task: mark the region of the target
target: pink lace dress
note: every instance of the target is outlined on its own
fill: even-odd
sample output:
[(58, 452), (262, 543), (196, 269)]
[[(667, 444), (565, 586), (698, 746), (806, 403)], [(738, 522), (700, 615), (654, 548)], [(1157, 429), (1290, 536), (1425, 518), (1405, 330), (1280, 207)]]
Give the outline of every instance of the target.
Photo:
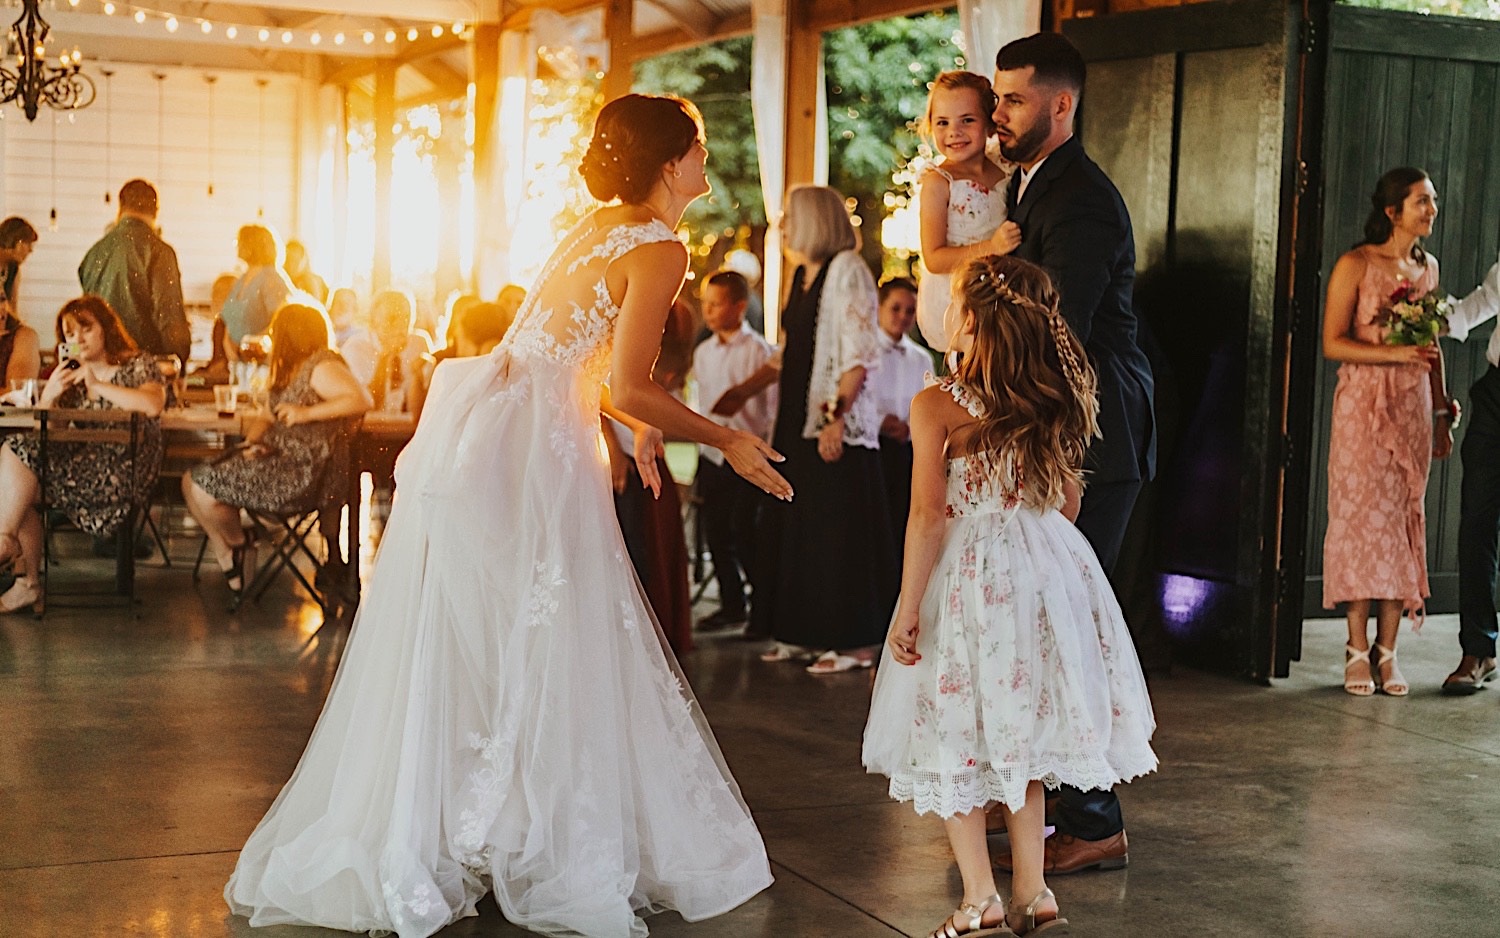
[[(940, 551), (919, 608), (918, 662), (908, 667), (894, 661), (887, 645), (878, 669), (861, 755), (868, 772), (887, 775), (892, 798), (911, 803), (917, 812), (949, 818), (996, 801), (1022, 808), (1028, 781), (1041, 780), (1050, 788), (1105, 789), (1153, 770), (1158, 762), (1148, 742), (1156, 726), (1146, 686), (1121, 610), (1091, 548), (1077, 528), (1056, 508), (1038, 509), (1022, 501), (1010, 454), (951, 457), (947, 464), (946, 526)], [(964, 386), (945, 378), (942, 385), (976, 417), (984, 411)]]
[[(1328, 469), (1328, 525), (1324, 545), (1324, 606), (1331, 609), (1339, 602), (1367, 599), (1400, 599), (1409, 611), (1420, 610), (1429, 591), (1426, 567), (1424, 501), (1432, 451), (1432, 398), (1426, 365), (1345, 363), (1340, 366), (1334, 398)], [(1367, 265), (1358, 293), (1352, 333), (1359, 341), (1382, 343), (1385, 330), (1375, 322), (1399, 281), (1374, 265)], [(1438, 285), (1438, 262), (1431, 257), (1426, 269), (1415, 285), (1419, 291), (1430, 291)]]

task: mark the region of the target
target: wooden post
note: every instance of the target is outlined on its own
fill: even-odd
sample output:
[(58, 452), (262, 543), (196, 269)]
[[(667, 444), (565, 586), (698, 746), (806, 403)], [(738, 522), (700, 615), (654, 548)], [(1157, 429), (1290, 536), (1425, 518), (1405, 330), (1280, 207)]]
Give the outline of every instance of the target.
[[(473, 84), (473, 113), (474, 117), (473, 160), (474, 197), (478, 205), (490, 210), (504, 202), (496, 193), (504, 186), (495, 144), (501, 92), (501, 26), (495, 22), (475, 25), (470, 60), (470, 77)], [(482, 289), (487, 240), (484, 236), (485, 212), (481, 211), (476, 218), (474, 266), (467, 285), (470, 292)]]
[(634, 0), (606, 0), (604, 7), (604, 30), (609, 49), (609, 64), (603, 79), (601, 90), (605, 103), (631, 92), (633, 84)]
[(804, 184), (812, 184), (818, 181), (818, 159), (823, 150), (818, 144), (819, 124), (818, 118), (819, 84), (822, 78), (821, 59), (821, 33), (810, 23), (811, 4), (803, 0), (792, 0), (787, 5), (787, 24), (785, 184), (787, 189)]
[(375, 144), (374, 150), (376, 194), (374, 254), (372, 261), (372, 291), (384, 290), (391, 285), (391, 258), (393, 155), (395, 140), (394, 127), (396, 120), (396, 77), (399, 64), (393, 60), (382, 60), (376, 69), (374, 104)]

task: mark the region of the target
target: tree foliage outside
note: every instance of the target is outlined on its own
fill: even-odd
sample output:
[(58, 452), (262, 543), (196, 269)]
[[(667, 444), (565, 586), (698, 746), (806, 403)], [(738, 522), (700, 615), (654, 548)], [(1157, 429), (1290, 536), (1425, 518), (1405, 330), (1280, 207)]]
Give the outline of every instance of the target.
[[(962, 52), (956, 43), (958, 19), (954, 13), (941, 11), (916, 17), (899, 17), (826, 33), (823, 46), (828, 108), (829, 184), (853, 200), (868, 258), (881, 265), (880, 221), (906, 195), (893, 180), (920, 151), (917, 125), (925, 109), (928, 83), (941, 71), (963, 66)], [(642, 92), (676, 94), (693, 100), (703, 110), (710, 151), (709, 172), (715, 194), (694, 204), (685, 218), (696, 239), (696, 257), (720, 256), (730, 236), (745, 237), (747, 228), (762, 232), (766, 221), (760, 186), (750, 94), (751, 39), (746, 37), (661, 55), (637, 64), (634, 89)]]
[(710, 156), (706, 169), (714, 192), (689, 207), (685, 220), (694, 237), (695, 256), (708, 257), (722, 240), (732, 243), (742, 230), (763, 229), (767, 222), (761, 192), (750, 96), (751, 38), (743, 37), (660, 55), (636, 64), (633, 90), (653, 94), (672, 94), (692, 100), (702, 111)]
[(1344, 3), (1353, 6), (1435, 15), (1495, 20), (1500, 20), (1500, 0), (1339, 0)]

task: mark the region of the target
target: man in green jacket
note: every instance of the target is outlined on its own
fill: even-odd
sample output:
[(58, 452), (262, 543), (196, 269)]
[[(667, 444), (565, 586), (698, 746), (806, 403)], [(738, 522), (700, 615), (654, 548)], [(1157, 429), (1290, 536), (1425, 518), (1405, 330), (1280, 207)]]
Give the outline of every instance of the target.
[(104, 298), (118, 314), (132, 338), (142, 350), (159, 355), (177, 355), (184, 364), (188, 359), (191, 342), (190, 329), (184, 308), (180, 271), (175, 251), (156, 232), (158, 201), (156, 189), (146, 180), (136, 179), (127, 182), (119, 192), (119, 216), (115, 225), (89, 249), (77, 272), (84, 292)]

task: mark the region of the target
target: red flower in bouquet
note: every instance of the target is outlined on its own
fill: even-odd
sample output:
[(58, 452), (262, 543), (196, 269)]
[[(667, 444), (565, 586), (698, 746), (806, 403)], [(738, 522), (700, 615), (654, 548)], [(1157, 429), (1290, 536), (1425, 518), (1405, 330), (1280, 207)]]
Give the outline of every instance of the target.
[(1425, 293), (1418, 293), (1410, 281), (1400, 280), (1376, 322), (1386, 329), (1385, 344), (1424, 346), (1433, 345), (1447, 325), (1448, 302), (1445, 292), (1436, 287)]

